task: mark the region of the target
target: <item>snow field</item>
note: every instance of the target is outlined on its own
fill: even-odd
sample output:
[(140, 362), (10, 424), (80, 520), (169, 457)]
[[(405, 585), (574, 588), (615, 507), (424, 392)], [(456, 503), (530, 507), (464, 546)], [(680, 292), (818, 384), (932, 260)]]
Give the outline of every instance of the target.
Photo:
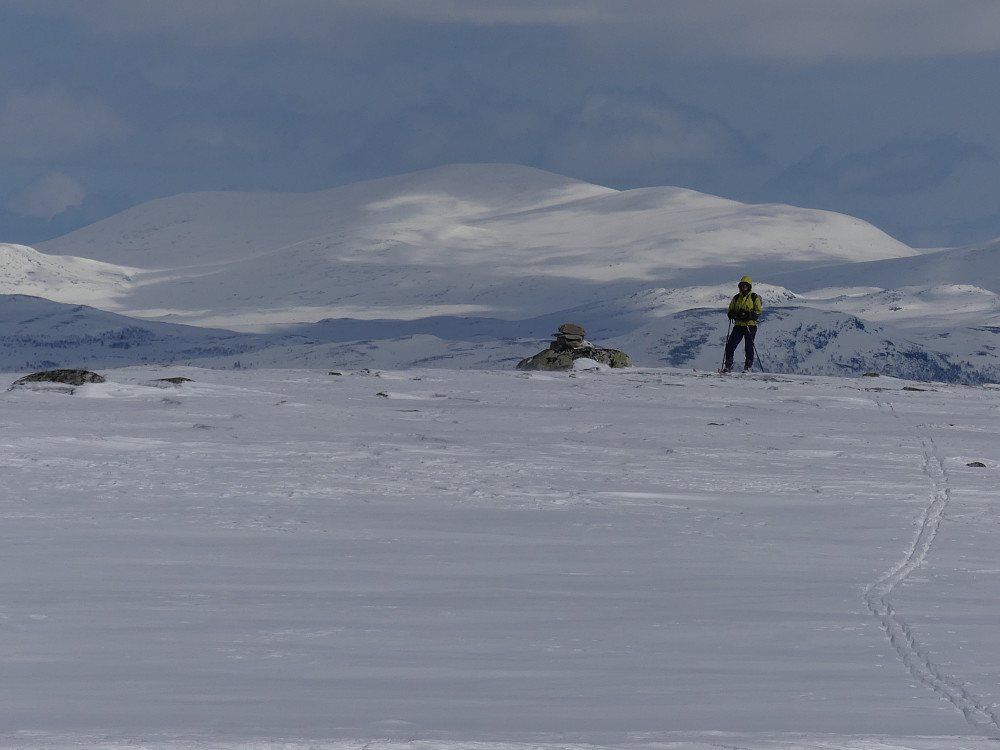
[[(579, 371), (567, 374), (432, 370), (393, 372), (261, 371), (131, 368), (106, 373), (111, 383), (79, 387), (73, 395), (41, 390), (7, 391), (0, 420), (0, 531), (6, 564), (0, 568), (0, 736), (3, 747), (295, 747), (514, 748), (529, 747), (995, 747), (999, 667), (994, 636), (1000, 589), (1000, 521), (995, 492), (998, 390), (863, 378), (731, 377), (677, 370)], [(183, 374), (195, 381), (167, 388), (153, 380)]]

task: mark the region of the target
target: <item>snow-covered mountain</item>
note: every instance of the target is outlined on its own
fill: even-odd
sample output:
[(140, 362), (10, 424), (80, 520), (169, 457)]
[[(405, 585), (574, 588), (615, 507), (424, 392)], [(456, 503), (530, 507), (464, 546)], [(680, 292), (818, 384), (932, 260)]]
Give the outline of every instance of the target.
[(17, 295), (0, 296), (0, 361), (6, 371), (36, 370), (64, 367), (102, 368), (136, 364), (195, 360), (206, 357), (228, 357), (231, 363), (238, 363), (240, 355), (271, 344), (271, 337), (135, 319), (81, 305), (60, 304), (36, 297)]
[(853, 288), (858, 287), (877, 287), (883, 289), (897, 289), (903, 287), (923, 287), (929, 285), (974, 285), (1000, 295), (1000, 239), (992, 242), (967, 247), (926, 252), (916, 256), (831, 265), (818, 274), (790, 269), (775, 274), (772, 281), (805, 292), (827, 287)]
[[(147, 330), (151, 322), (185, 324), (170, 331), (177, 346), (165, 347), (155, 359), (228, 366), (234, 364), (404, 367), (429, 362), (455, 366), (505, 366), (545, 346), (556, 324), (573, 321), (586, 327), (592, 340), (627, 350), (637, 364), (716, 367), (727, 325), (722, 310), (744, 272), (755, 277), (767, 311), (759, 342), (761, 357), (770, 369), (834, 374), (863, 368), (910, 377), (992, 380), (999, 365), (995, 343), (1000, 322), (1000, 244), (919, 253), (864, 222), (844, 215), (780, 205), (748, 205), (673, 187), (618, 191), (514, 165), (459, 165), (307, 194), (223, 193), (188, 194), (147, 203), (35, 248), (0, 244), (4, 268), (0, 294), (31, 295), (70, 306), (79, 326), (84, 305), (130, 318), (119, 325)], [(0, 362), (7, 369), (22, 368), (33, 340), (62, 339), (50, 321), (70, 314), (54, 307), (46, 324), (26, 325), (30, 310), (7, 317), (0, 332), (23, 343)], [(99, 364), (105, 353), (84, 343), (44, 360), (67, 365), (82, 358)], [(204, 327), (212, 328), (209, 358), (186, 356), (204, 345)], [(108, 330), (108, 321), (97, 316), (92, 327)]]

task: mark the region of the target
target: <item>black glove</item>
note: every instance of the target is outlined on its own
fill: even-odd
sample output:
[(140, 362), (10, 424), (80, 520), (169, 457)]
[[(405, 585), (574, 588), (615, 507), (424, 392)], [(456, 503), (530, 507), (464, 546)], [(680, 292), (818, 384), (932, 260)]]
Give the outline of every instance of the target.
[(730, 312), (727, 316), (730, 321), (736, 320), (734, 314)]

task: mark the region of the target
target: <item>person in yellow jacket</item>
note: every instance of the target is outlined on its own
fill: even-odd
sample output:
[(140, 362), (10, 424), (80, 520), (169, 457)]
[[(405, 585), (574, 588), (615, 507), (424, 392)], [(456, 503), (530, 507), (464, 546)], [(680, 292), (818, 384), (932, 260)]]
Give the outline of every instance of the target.
[(757, 320), (762, 311), (761, 297), (752, 291), (752, 279), (748, 276), (743, 276), (738, 285), (739, 291), (731, 300), (728, 309), (728, 317), (733, 323), (726, 345), (723, 372), (728, 372), (732, 370), (735, 352), (741, 340), (744, 342), (745, 359), (744, 372), (751, 371), (754, 361), (754, 341), (757, 329)]

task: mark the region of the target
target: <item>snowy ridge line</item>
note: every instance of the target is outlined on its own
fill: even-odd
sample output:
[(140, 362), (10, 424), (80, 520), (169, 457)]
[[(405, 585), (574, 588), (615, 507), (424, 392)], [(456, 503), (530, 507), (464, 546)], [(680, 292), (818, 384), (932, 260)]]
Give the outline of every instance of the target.
[[(911, 546), (903, 560), (866, 588), (864, 599), (869, 609), (881, 622), (890, 642), (913, 677), (943, 697), (959, 709), (970, 724), (980, 729), (1000, 730), (1000, 714), (996, 707), (969, 692), (966, 688), (944, 673), (934, 664), (928, 651), (919, 644), (907, 622), (896, 612), (891, 601), (894, 590), (925, 562), (937, 535), (951, 496), (944, 467), (929, 436), (919, 435), (924, 458), (924, 472), (932, 484), (933, 494), (932, 501), (924, 510), (919, 521), (919, 528)], [(875, 399), (877, 405), (895, 414), (891, 405)]]

